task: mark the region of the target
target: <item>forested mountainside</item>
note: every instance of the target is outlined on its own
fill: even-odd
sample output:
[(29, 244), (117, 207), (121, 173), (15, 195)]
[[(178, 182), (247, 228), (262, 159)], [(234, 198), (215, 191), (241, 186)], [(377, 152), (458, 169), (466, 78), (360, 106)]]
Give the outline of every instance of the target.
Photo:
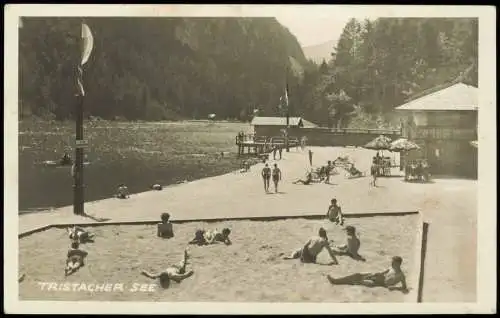
[[(376, 122), (374, 118), (389, 117), (393, 109), (418, 94), (425, 94), (430, 89), (451, 83), (460, 81), (478, 87), (478, 20), (465, 18), (382, 18), (374, 20), (360, 21), (352, 18), (346, 25), (336, 47), (331, 49), (335, 56), (331, 62), (322, 64), (317, 72), (306, 72), (303, 90), (304, 94), (302, 104), (305, 108), (301, 112), (309, 114), (308, 119), (316, 122), (333, 126), (355, 126), (366, 127)], [(379, 120), (378, 127), (383, 123)]]
[[(294, 35), (272, 18), (85, 18), (85, 22), (91, 29), (94, 39), (94, 48), (89, 60), (84, 66), (85, 108), (86, 114), (107, 119), (117, 118), (155, 120), (185, 118), (206, 118), (207, 114), (216, 113), (218, 118), (237, 118), (246, 119), (256, 107), (264, 114), (276, 114), (280, 97), (284, 92), (287, 73), (291, 84), (299, 81), (293, 75), (293, 70), (311, 68)], [(68, 18), (31, 18), (23, 18), (19, 36), (19, 108), (22, 115), (54, 116), (58, 119), (72, 118), (75, 107), (75, 71), (81, 54), (78, 42), (81, 32), (82, 19)]]

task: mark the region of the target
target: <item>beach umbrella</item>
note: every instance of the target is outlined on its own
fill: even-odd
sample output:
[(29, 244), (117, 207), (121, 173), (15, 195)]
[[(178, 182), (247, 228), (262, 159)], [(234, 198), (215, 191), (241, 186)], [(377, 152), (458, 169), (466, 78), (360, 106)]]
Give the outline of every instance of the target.
[(389, 150), (391, 146), (391, 140), (388, 136), (380, 135), (365, 145), (364, 148), (368, 149), (377, 150)]
[(471, 141), (470, 144), (471, 145), (476, 148), (478, 148), (478, 141)]
[(415, 143), (404, 138), (400, 138), (391, 143), (390, 146), (389, 150), (391, 151), (398, 152), (402, 152), (419, 149), (421, 148)]

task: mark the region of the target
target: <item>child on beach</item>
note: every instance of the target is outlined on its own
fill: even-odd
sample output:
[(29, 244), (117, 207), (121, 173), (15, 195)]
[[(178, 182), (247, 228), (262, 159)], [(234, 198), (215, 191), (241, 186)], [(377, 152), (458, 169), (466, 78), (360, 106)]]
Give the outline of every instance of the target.
[(170, 217), (170, 213), (162, 213), (161, 218), (161, 223), (157, 223), (157, 236), (163, 238), (171, 238), (174, 236), (172, 223), (169, 221)]
[(186, 271), (187, 262), (188, 258), (188, 253), (185, 249), (183, 260), (177, 265), (173, 265), (160, 272), (161, 273), (154, 274), (145, 270), (141, 271), (141, 274), (149, 278), (154, 279), (159, 278), (161, 287), (167, 289), (170, 285), (170, 281), (172, 280), (178, 283), (187, 278), (191, 276), (195, 272), (192, 270)]
[(329, 220), (339, 225), (343, 225), (344, 223), (342, 211), (340, 206), (337, 205), (337, 201), (335, 198), (331, 200), (331, 204), (328, 208), (327, 215), (326, 215)]
[(401, 282), (401, 291), (407, 294), (408, 290), (405, 276), (401, 269), (402, 259), (400, 256), (394, 256), (392, 259), (391, 267), (383, 272), (371, 273), (358, 273), (339, 278), (334, 278), (328, 274), (327, 277), (328, 281), (333, 285), (360, 285), (368, 287), (385, 287), (391, 289), (397, 289), (394, 286)]

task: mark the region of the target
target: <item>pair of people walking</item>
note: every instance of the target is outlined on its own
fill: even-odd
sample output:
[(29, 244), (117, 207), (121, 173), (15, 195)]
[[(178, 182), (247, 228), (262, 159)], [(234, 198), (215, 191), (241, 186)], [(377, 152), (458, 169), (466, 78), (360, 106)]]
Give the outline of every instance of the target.
[(281, 181), (282, 176), (281, 171), (275, 163), (274, 166), (272, 170), (271, 169), (267, 163), (266, 163), (263, 169), (261, 174), (263, 179), (265, 192), (267, 193), (269, 192), (270, 180), (272, 175), (272, 177), (275, 189), (275, 193), (279, 192), (278, 191), (278, 187), (279, 181)]

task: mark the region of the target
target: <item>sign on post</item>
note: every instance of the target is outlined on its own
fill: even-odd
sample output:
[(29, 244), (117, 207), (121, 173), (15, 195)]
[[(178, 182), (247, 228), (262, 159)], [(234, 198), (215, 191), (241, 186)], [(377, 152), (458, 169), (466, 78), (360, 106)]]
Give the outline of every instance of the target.
[(84, 148), (88, 147), (88, 140), (75, 140), (75, 147), (78, 148)]

